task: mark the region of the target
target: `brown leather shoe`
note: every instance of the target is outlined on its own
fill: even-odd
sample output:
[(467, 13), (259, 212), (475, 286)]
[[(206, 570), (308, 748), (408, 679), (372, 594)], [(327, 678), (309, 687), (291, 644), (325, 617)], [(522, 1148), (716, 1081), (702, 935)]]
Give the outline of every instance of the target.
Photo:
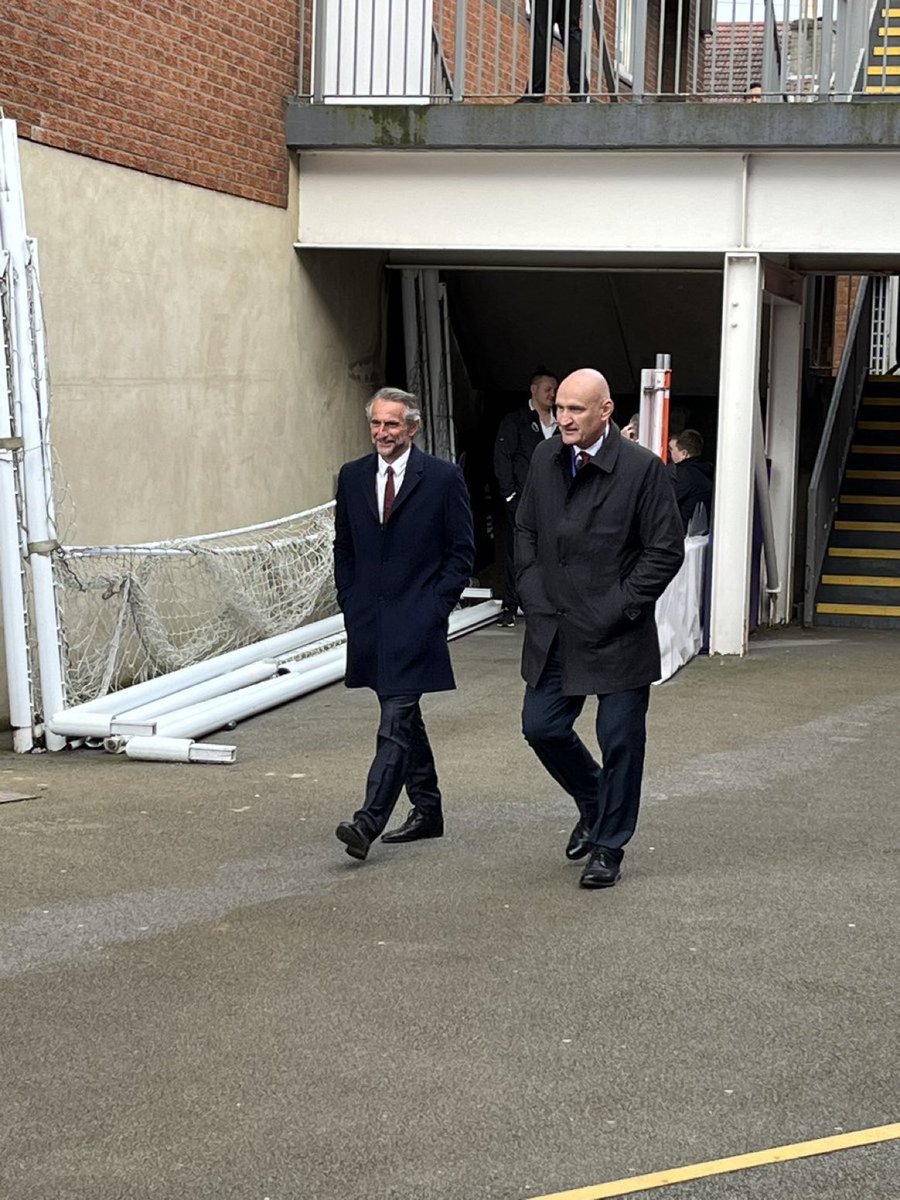
[(396, 829), (382, 835), (381, 841), (390, 844), (408, 842), (429, 838), (437, 838), (443, 836), (444, 829), (443, 818), (440, 813), (423, 812), (413, 807), (404, 823)]

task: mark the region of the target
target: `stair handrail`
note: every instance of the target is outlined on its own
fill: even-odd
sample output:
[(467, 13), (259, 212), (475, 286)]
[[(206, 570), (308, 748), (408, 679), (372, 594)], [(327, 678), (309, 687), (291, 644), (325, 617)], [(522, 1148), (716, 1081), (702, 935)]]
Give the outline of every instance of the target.
[(869, 369), (872, 291), (868, 277), (863, 277), (860, 282), (847, 331), (845, 342), (808, 489), (806, 553), (803, 625), (810, 626), (813, 622), (816, 590), (821, 576), (830, 531), (838, 503), (839, 491), (856, 424), (860, 403)]

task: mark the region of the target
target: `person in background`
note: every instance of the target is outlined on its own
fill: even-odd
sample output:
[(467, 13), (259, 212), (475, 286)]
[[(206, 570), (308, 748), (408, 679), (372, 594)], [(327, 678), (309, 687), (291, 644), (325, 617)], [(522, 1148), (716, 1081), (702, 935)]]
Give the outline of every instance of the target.
[(533, 46), (531, 71), (528, 91), (515, 103), (540, 103), (545, 99), (548, 62), (548, 30), (552, 31), (554, 26), (559, 29), (567, 55), (566, 69), (571, 102), (584, 102), (588, 99), (589, 83), (582, 75), (582, 52), (581, 3), (577, 0), (531, 0), (531, 11)]
[(382, 388), (366, 407), (375, 452), (343, 466), (339, 474), (335, 514), (334, 571), (337, 596), (347, 631), (346, 687), (369, 687), (376, 692), (381, 706), (376, 751), (367, 779), (364, 802), (351, 820), (339, 823), (335, 834), (352, 858), (365, 860), (372, 841), (384, 830), (404, 785), (413, 806), (404, 824), (382, 838), (386, 842), (406, 842), (443, 836), (442, 802), (434, 760), (420, 708), (421, 694), (455, 688), (447, 640), (448, 618), (469, 581), (475, 556), (469, 496), (458, 466), (422, 452), (412, 443), (421, 425), (416, 397), (399, 389)]
[(529, 404), (505, 415), (500, 422), (494, 448), (494, 467), (503, 513), (504, 598), (498, 626), (515, 627), (518, 602), (515, 582), (514, 541), (516, 512), (534, 450), (541, 442), (556, 435), (557, 425), (553, 410), (558, 380), (554, 374), (542, 366), (536, 369), (531, 378)]
[(704, 445), (702, 435), (694, 429), (686, 429), (669, 439), (670, 462), (666, 466), (675, 491), (676, 498), (685, 533), (698, 504), (704, 504), (707, 520), (707, 529), (712, 507), (714, 467), (712, 463), (702, 457)]
[(639, 420), (639, 414), (634, 414), (630, 419), (627, 424), (622, 427), (621, 432), (622, 436), (628, 440), (634, 442), (638, 442)]

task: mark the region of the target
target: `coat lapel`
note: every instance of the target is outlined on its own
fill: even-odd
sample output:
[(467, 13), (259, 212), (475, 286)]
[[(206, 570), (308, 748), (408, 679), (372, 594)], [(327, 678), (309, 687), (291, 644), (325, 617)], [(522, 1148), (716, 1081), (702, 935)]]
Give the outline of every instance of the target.
[(374, 452), (364, 461), (363, 480), (363, 490), (364, 498), (368, 508), (376, 522), (380, 525), (380, 518), (377, 505), (377, 497), (376, 484), (378, 460), (378, 454)]
[(391, 515), (391, 521), (397, 512), (406, 502), (411, 493), (421, 481), (425, 463), (425, 456), (414, 444), (410, 451), (410, 455), (406, 468), (401, 486), (396, 496)]

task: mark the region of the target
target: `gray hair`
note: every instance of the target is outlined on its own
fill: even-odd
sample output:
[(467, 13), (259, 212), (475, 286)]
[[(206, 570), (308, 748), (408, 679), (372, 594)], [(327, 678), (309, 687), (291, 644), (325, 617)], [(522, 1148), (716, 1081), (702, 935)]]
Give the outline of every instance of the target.
[(405, 419), (408, 424), (421, 423), (421, 411), (418, 405), (417, 397), (413, 394), (397, 388), (385, 387), (378, 390), (372, 397), (365, 407), (366, 417), (370, 419), (375, 401), (383, 400), (402, 404), (406, 407)]

